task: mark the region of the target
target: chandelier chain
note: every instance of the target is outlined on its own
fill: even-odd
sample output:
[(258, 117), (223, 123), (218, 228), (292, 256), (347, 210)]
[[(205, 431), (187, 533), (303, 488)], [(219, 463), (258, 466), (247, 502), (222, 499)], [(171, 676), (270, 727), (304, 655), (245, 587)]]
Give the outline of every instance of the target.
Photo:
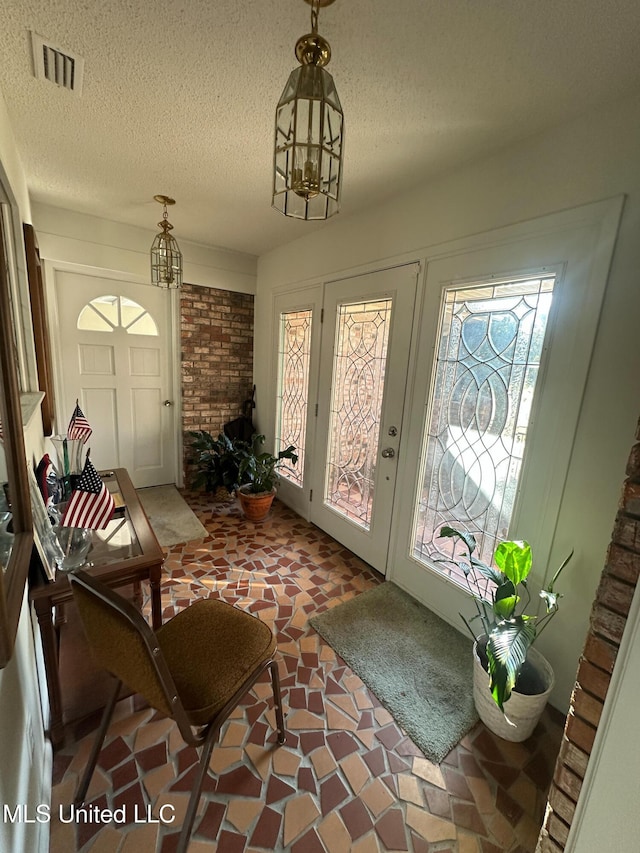
[(311, 5), (311, 19), (312, 33), (317, 35), (318, 29), (319, 3), (319, 0), (312, 0)]

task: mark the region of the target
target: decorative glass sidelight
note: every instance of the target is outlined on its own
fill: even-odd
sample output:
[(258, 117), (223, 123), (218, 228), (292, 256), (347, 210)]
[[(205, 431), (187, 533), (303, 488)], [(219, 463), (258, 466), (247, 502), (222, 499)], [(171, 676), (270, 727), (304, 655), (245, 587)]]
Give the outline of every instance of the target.
[(340, 304), (337, 316), (330, 415), (328, 458), (324, 497), (325, 504), (368, 531), (371, 525), (387, 354), (392, 308), (392, 299)]
[(421, 466), (421, 473), (413, 540), (413, 557), (463, 583), (464, 577), (437, 560), (442, 555), (451, 556), (452, 541), (438, 538), (443, 524), (462, 528), (475, 536), (478, 544), (477, 558), (490, 564), (498, 542), (507, 538), (518, 486), (555, 279), (554, 275), (530, 279), (449, 286), (444, 290)]
[(293, 444), (298, 455), (298, 464), (294, 467), (284, 467), (280, 469), (280, 476), (302, 488), (303, 483), (308, 400), (312, 318), (312, 309), (299, 310), (280, 314), (279, 359), (277, 397), (276, 445), (278, 452)]

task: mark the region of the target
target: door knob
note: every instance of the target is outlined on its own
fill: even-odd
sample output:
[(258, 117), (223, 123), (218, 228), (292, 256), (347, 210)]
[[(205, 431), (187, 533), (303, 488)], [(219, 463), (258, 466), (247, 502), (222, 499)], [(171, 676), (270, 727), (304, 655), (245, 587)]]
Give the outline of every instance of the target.
[(381, 456), (384, 458), (393, 458), (395, 455), (395, 450), (390, 447), (383, 450), (382, 449)]
[(173, 402), (167, 399), (167, 400), (164, 401), (163, 405), (166, 407), (171, 407), (173, 404)]

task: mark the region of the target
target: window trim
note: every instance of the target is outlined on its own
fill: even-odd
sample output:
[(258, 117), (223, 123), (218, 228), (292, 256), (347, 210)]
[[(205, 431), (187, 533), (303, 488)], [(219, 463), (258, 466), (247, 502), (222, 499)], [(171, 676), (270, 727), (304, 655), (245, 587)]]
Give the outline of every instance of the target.
[(48, 324), (42, 266), (36, 234), (32, 225), (23, 222), (23, 229), (34, 341), (39, 391), (45, 392), (41, 407), (44, 436), (50, 436), (54, 433), (55, 410), (55, 402), (51, 345)]

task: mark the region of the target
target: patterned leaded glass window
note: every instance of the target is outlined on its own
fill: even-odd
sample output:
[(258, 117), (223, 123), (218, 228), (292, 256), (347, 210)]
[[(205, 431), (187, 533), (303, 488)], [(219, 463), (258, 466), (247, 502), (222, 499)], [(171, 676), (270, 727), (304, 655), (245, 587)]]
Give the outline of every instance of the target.
[(464, 529), (477, 537), (479, 559), (491, 563), (496, 544), (507, 537), (518, 489), (555, 277), (549, 276), (524, 280), (457, 285), (444, 288), (422, 459), (417, 513), (414, 523), (413, 556), (461, 582), (449, 565), (431, 561), (452, 553), (453, 541), (438, 538), (441, 526), (449, 525)]
[(312, 313), (311, 309), (281, 313), (280, 320), (276, 442), (277, 449), (281, 450), (291, 445), (295, 446), (299, 457), (296, 466), (279, 468), (280, 476), (299, 486), (303, 485), (305, 446), (305, 438), (307, 419)]
[(330, 411), (329, 446), (324, 498), (326, 505), (366, 530), (370, 530), (372, 517), (376, 467), (392, 306), (391, 298), (367, 302), (343, 303), (338, 307)]

